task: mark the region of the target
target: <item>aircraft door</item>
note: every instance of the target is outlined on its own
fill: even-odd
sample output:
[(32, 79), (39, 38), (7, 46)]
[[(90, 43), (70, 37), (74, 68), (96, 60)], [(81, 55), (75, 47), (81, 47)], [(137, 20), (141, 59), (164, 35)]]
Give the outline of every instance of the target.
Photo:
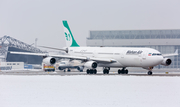
[(146, 60), (147, 56), (147, 52), (145, 50), (142, 54), (142, 59), (145, 60)]
[(124, 58), (126, 50), (122, 51), (120, 54), (122, 59), (123, 58)]

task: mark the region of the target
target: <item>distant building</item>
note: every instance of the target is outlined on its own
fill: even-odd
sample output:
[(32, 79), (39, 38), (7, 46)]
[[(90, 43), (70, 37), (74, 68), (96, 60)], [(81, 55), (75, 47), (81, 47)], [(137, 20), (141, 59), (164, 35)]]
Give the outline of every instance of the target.
[[(13, 54), (12, 54), (8, 52), (7, 54), (6, 61), (9, 62), (24, 62), (26, 64), (41, 64), (42, 62), (43, 57), (39, 56), (29, 55)], [(31, 51), (27, 51), (25, 50), (12, 47), (9, 47), (8, 50), (9, 51), (24, 52), (33, 52)]]
[(20, 70), (24, 69), (24, 62), (0, 62), (0, 71), (5, 70), (13, 70), (22, 69)]
[[(102, 46), (109, 47), (148, 47), (153, 48), (159, 50), (162, 54), (169, 53), (173, 53), (177, 48), (179, 51), (179, 55), (180, 53), (180, 29), (176, 30), (174, 29), (171, 30), (121, 30), (103, 31), (90, 31), (90, 36), (91, 37), (87, 38), (87, 46), (96, 47)], [(180, 55), (178, 56), (168, 57), (172, 59), (172, 64), (169, 66), (162, 66), (160, 65), (154, 68), (180, 68)]]
[(44, 59), (40, 56), (26, 55), (13, 54), (9, 53), (9, 51), (24, 52), (31, 52), (38, 53), (42, 53), (44, 52), (39, 49), (30, 45), (13, 38), (9, 36), (5, 36), (1, 38), (0, 39), (0, 62), (24, 62), (26, 64), (40, 64), (42, 63), (42, 59)]

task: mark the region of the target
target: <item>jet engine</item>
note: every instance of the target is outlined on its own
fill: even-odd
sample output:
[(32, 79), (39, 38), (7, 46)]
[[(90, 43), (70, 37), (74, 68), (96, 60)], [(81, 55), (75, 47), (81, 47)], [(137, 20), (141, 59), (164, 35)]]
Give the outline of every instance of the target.
[(172, 62), (171, 59), (167, 58), (164, 58), (161, 64), (162, 65), (169, 66), (171, 63)]
[(80, 66), (76, 69), (79, 70), (81, 73), (83, 71), (84, 67), (82, 66)]
[(56, 59), (52, 57), (47, 57), (43, 59), (43, 63), (47, 64), (48, 65), (52, 65), (56, 63)]
[(63, 68), (59, 67), (58, 68), (59, 70), (63, 70)]
[(85, 63), (84, 66), (88, 68), (93, 69), (97, 68), (97, 62), (93, 61), (89, 61)]

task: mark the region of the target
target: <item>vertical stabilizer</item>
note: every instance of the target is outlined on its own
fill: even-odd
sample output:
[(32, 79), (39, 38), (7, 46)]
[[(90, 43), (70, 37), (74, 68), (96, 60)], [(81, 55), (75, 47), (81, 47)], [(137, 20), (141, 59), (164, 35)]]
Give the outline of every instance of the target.
[(66, 46), (69, 47), (79, 47), (79, 46), (75, 40), (70, 29), (68, 24), (66, 20), (62, 21), (63, 23), (64, 30), (65, 36)]

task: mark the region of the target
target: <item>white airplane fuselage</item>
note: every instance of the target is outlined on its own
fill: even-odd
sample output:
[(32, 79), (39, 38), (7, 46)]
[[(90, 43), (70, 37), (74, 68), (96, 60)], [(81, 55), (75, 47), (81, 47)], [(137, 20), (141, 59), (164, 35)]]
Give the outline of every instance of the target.
[(144, 67), (142, 68), (148, 67), (152, 67), (161, 64), (163, 60), (163, 57), (160, 52), (154, 49), (150, 48), (141, 48), (123, 47), (68, 47), (68, 54), (70, 55), (88, 57), (86, 58), (90, 57), (106, 59), (106, 58), (111, 59), (117, 60), (115, 61), (117, 62), (109, 63), (98, 63), (98, 66), (101, 67), (113, 67), (117, 68), (122, 67)]

